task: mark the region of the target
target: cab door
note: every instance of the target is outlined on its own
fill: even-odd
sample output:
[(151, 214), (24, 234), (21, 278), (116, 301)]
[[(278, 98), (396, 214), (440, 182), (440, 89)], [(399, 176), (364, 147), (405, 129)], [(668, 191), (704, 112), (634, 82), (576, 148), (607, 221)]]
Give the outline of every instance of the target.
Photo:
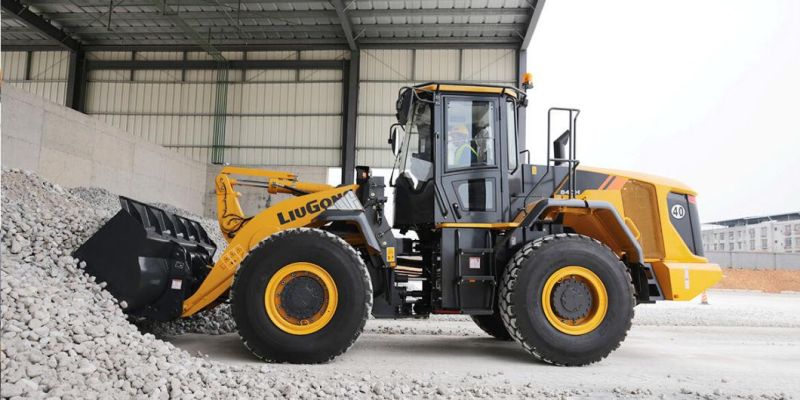
[(492, 223), (501, 221), (503, 206), (501, 193), (505, 191), (501, 171), (501, 144), (500, 105), (497, 97), (463, 96), (443, 96), (440, 123), (441, 138), (437, 142), (437, 194), (442, 198), (438, 205), (444, 210), (437, 216), (438, 222), (482, 223)]

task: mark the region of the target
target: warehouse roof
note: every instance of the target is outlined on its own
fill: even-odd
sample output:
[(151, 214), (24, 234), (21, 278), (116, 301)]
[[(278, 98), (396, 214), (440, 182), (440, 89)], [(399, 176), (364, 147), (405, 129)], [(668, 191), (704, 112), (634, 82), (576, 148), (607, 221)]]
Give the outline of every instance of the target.
[(298, 1), (280, 0), (28, 0), (2, 0), (2, 45), (23, 49), (38, 47), (64, 47), (74, 50), (78, 47), (91, 50), (166, 50), (199, 48), (223, 51), (228, 50), (287, 48), (359, 48), (484, 47), (525, 49), (529, 43), (545, 0), (465, 0), (461, 1), (367, 0)]
[(793, 212), (791, 213), (779, 214), (764, 216), (748, 217), (712, 222), (705, 224), (708, 225), (716, 225), (730, 227), (753, 225), (769, 221), (785, 222), (788, 221), (800, 220), (800, 212)]

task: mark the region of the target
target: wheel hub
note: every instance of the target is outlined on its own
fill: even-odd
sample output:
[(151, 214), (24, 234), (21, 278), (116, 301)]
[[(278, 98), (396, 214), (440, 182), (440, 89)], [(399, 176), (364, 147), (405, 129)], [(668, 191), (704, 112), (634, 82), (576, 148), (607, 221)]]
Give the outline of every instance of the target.
[(302, 276), (289, 277), (281, 282), (283, 285), (283, 289), (280, 293), (280, 302), (282, 310), (290, 317), (299, 320), (305, 320), (310, 318), (319, 312), (325, 301), (325, 289), (318, 280), (311, 276), (304, 275)]
[(590, 290), (585, 283), (573, 277), (569, 277), (557, 283), (553, 290), (551, 299), (553, 310), (559, 318), (566, 320), (578, 320), (587, 316), (592, 306), (592, 296)]
[(589, 269), (579, 266), (565, 266), (553, 272), (545, 281), (541, 295), (541, 305), (546, 319), (556, 330), (569, 335), (583, 335), (591, 332), (601, 325), (608, 309), (608, 293), (600, 277)]
[(331, 275), (321, 266), (307, 262), (296, 262), (280, 268), (268, 281), (264, 296), (264, 305), (266, 313), (273, 324), (284, 332), (295, 335), (307, 335), (323, 329), (332, 319), (338, 305), (338, 291)]

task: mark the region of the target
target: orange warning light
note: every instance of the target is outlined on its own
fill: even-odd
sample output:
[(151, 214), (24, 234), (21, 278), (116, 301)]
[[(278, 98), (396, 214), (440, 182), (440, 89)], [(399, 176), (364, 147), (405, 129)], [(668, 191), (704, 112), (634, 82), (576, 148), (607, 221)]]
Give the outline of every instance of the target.
[(522, 84), (523, 88), (528, 89), (532, 88), (533, 86), (533, 74), (529, 72), (527, 72), (523, 74)]

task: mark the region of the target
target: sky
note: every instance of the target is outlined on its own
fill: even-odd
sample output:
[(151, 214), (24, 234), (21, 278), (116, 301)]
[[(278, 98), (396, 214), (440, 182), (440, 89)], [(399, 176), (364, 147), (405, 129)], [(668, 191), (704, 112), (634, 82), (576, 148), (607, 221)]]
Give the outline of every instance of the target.
[(705, 223), (722, 219), (800, 211), (800, 1), (631, 1), (548, 0), (528, 50), (527, 70), (534, 74), (534, 88), (530, 90), (527, 117), (527, 147), (532, 151), (534, 163), (542, 163), (546, 155), (546, 111), (553, 106), (581, 108), (577, 133), (577, 158), (585, 165), (643, 172), (680, 180), (697, 191), (701, 220)]

